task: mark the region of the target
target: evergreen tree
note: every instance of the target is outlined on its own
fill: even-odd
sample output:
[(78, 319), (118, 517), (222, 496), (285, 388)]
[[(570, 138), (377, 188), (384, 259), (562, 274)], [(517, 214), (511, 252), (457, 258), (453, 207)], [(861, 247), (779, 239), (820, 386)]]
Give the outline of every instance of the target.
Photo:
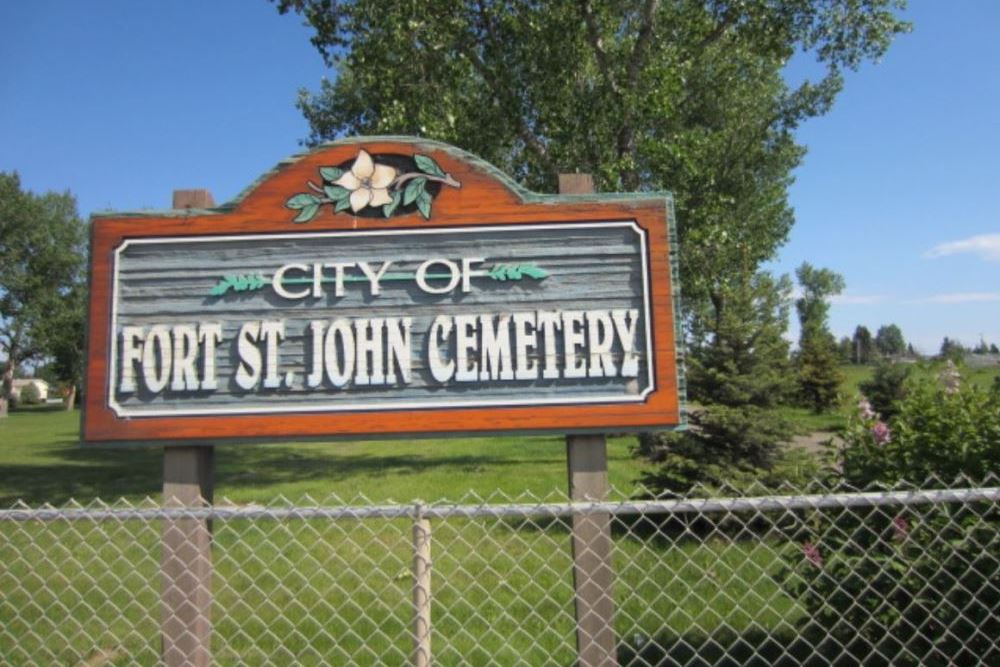
[(842, 376), (838, 362), (836, 342), (828, 326), (829, 297), (839, 294), (844, 288), (844, 280), (840, 275), (827, 269), (816, 269), (806, 262), (795, 271), (803, 294), (795, 303), (800, 323), (800, 340), (797, 358), (800, 390), (802, 402), (818, 413), (828, 410), (836, 405)]
[(789, 345), (782, 335), (787, 329), (792, 283), (786, 276), (776, 279), (766, 273), (759, 273), (735, 285), (725, 294), (727, 307), (721, 311), (714, 336), (699, 341), (690, 358), (689, 375), (691, 396), (700, 406), (688, 417), (694, 427), (684, 433), (670, 434), (643, 434), (640, 439), (639, 454), (660, 465), (655, 472), (644, 477), (643, 483), (656, 490), (686, 491), (696, 483), (715, 485), (736, 481), (742, 477), (756, 478), (772, 467), (779, 453), (780, 443), (787, 441), (794, 427), (768, 409), (790, 397), (795, 389), (788, 356)]
[(854, 361), (855, 347), (852, 338), (843, 335), (838, 342), (838, 357), (841, 364), (849, 364)]
[(872, 362), (876, 357), (874, 343), (872, 335), (868, 328), (862, 325), (858, 325), (855, 330), (852, 341), (854, 346), (853, 360), (855, 364), (867, 364)]

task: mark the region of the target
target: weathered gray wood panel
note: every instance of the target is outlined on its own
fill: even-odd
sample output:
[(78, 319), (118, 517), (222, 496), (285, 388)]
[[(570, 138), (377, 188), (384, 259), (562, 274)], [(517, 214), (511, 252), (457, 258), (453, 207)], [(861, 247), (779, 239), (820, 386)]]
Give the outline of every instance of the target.
[[(117, 251), (113, 355), (115, 370), (111, 402), (123, 416), (245, 412), (390, 409), (403, 405), (411, 407), (640, 400), (650, 386), (651, 341), (647, 340), (646, 259), (642, 233), (635, 225), (620, 223), (556, 225), (513, 225), (503, 230), (413, 232), (386, 234), (341, 232), (282, 235), (129, 241)], [(570, 378), (439, 384), (427, 368), (428, 331), (436, 315), (505, 314), (536, 311), (605, 310), (634, 308), (641, 313), (634, 348), (639, 364), (638, 377)], [(543, 280), (498, 281), (485, 277), (474, 278), (471, 293), (426, 294), (411, 280), (382, 281), (382, 294), (373, 297), (366, 282), (348, 282), (344, 296), (336, 297), (330, 284), (321, 298), (285, 299), (270, 288), (212, 296), (212, 288), (226, 275), (261, 274), (269, 279), (281, 265), (368, 261), (376, 267), (391, 259), (390, 274), (412, 273), (426, 259), (484, 257), (483, 269), (499, 264), (534, 264), (549, 273)], [(312, 368), (308, 330), (310, 321), (380, 317), (412, 317), (412, 382), (390, 386), (305, 387), (305, 378)], [(215, 391), (149, 392), (140, 383), (137, 392), (119, 392), (122, 327), (205, 323), (219, 323), (224, 333), (215, 360), (219, 385)], [(283, 319), (286, 336), (280, 347), (281, 373), (295, 374), (291, 386), (244, 391), (233, 380), (239, 363), (236, 339), (243, 322)], [(611, 350), (615, 365), (620, 364), (625, 352), (618, 346)], [(531, 359), (539, 363), (544, 351), (536, 349)], [(558, 354), (561, 360), (565, 351), (560, 340)], [(453, 359), (454, 346), (443, 355)]]

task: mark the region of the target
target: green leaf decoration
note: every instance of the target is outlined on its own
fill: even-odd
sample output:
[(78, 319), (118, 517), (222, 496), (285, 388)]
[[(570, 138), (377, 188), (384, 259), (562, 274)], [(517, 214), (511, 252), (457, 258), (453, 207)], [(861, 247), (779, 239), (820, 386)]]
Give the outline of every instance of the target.
[(533, 264), (497, 264), (488, 273), (489, 277), (495, 280), (502, 281), (512, 280), (515, 281), (520, 280), (526, 276), (530, 277), (536, 280), (541, 280), (548, 277), (549, 273), (545, 270)]
[(321, 202), (319, 198), (314, 195), (307, 193), (301, 193), (293, 196), (287, 200), (285, 205), (288, 209), (299, 210), (309, 206), (316, 205), (318, 206)]
[(308, 205), (302, 208), (297, 216), (292, 221), (296, 223), (302, 223), (311, 221), (317, 214), (321, 205), (317, 203)]
[(260, 274), (231, 274), (225, 276), (214, 286), (210, 292), (211, 296), (222, 296), (231, 290), (235, 292), (239, 292), (252, 291), (260, 289), (270, 282)]
[(343, 187), (332, 185), (328, 185), (323, 188), (326, 196), (335, 201), (339, 201), (350, 196), (350, 191)]
[(321, 167), (319, 171), (323, 179), (328, 182), (333, 182), (340, 178), (344, 172), (344, 170), (336, 167), (329, 166), (327, 167)]
[(350, 200), (350, 196), (342, 198), (336, 201), (335, 206), (335, 212), (345, 211), (351, 207)]
[(414, 155), (414, 160), (418, 168), (425, 173), (440, 177), (444, 177), (445, 173), (431, 157), (420, 154)]
[(383, 206), (383, 214), (388, 218), (395, 212), (402, 200), (402, 193), (396, 190), (392, 195), (392, 201), (391, 201)]
[(426, 178), (419, 177), (414, 179), (406, 186), (403, 199), (403, 204), (408, 205), (415, 201), (422, 192), (424, 192), (424, 188), (427, 182)]
[(425, 219), (429, 219), (431, 212), (431, 205), (432, 199), (429, 193), (422, 190), (416, 200), (418, 210)]

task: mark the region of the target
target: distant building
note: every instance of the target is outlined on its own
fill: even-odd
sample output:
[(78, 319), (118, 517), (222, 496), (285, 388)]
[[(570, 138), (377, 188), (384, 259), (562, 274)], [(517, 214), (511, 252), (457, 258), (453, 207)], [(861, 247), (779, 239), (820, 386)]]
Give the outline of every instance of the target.
[(47, 401), (49, 397), (50, 387), (49, 383), (42, 379), (36, 378), (28, 378), (24, 379), (13, 379), (12, 393), (16, 400), (20, 400), (22, 390), (29, 385), (34, 385), (38, 391), (39, 399), (42, 402)]

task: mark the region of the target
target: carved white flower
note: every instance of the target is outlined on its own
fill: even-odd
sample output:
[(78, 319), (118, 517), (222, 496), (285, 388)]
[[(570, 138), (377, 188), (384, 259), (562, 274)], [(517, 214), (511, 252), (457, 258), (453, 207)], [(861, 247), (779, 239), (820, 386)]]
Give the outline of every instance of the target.
[(351, 192), (349, 198), (351, 210), (356, 213), (367, 205), (373, 208), (385, 205), (393, 200), (388, 191), (388, 187), (396, 177), (396, 169), (387, 165), (375, 164), (369, 154), (364, 150), (360, 151), (350, 170), (345, 172), (333, 183)]

